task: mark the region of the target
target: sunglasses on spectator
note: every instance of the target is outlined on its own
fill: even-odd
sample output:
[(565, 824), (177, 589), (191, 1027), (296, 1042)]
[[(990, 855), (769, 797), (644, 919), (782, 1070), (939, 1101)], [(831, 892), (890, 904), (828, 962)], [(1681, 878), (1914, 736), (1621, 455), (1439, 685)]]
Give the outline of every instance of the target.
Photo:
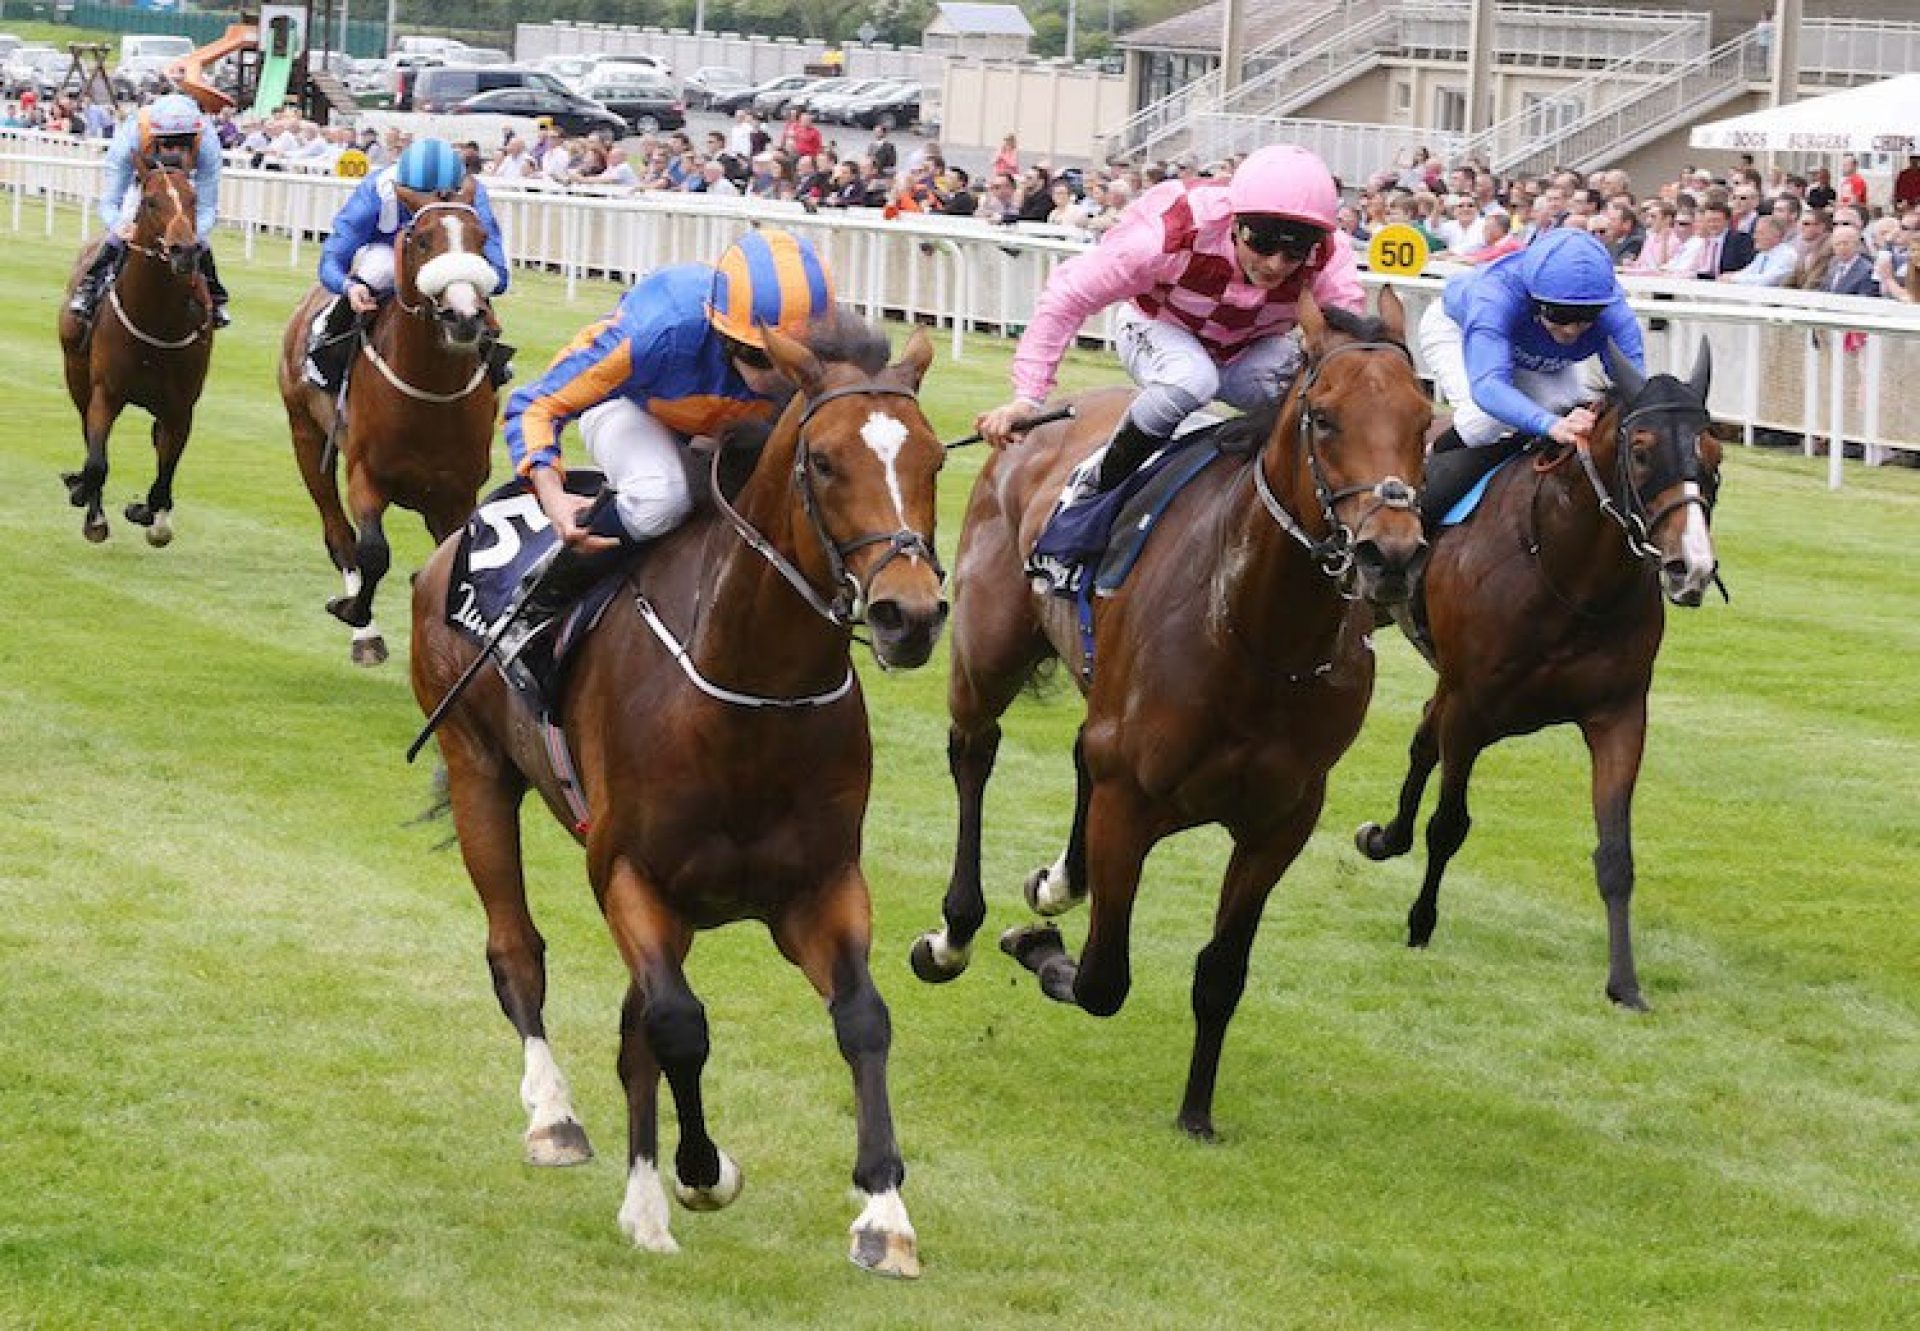
[(1256, 254), (1266, 258), (1279, 255), (1296, 262), (1306, 261), (1325, 237), (1324, 232), (1307, 224), (1280, 217), (1241, 218), (1236, 228), (1239, 239)]

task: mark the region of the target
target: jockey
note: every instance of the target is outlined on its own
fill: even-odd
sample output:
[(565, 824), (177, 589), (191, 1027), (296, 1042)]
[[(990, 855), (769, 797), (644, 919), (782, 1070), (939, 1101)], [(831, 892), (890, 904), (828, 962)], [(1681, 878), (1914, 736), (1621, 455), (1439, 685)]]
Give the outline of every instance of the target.
[(1643, 339), (1602, 242), (1578, 228), (1554, 228), (1521, 251), (1448, 279), (1442, 300), (1430, 305), (1419, 325), (1420, 350), (1453, 414), (1451, 428), (1436, 441), (1425, 479), (1424, 510), (1437, 519), (1487, 471), (1537, 437), (1572, 446), (1588, 439), (1597, 416), (1589, 407), (1585, 363), (1613, 343), (1621, 355), (1644, 372)]
[[(355, 346), (351, 337), (357, 316), (372, 314), (395, 289), (394, 241), (410, 220), (413, 212), (397, 192), (401, 189), (446, 200), (465, 184), (468, 174), (461, 154), (445, 140), (425, 138), (414, 141), (394, 164), (366, 176), (337, 214), (320, 260), (318, 280), (336, 296), (315, 319), (310, 333), (305, 371), (308, 381), (331, 392), (339, 389)], [(494, 295), (506, 291), (510, 277), (500, 230), (484, 186), (474, 180), (472, 207), (487, 233), (482, 255), (495, 273)], [(489, 374), (496, 389), (511, 379), (511, 349), (496, 342), (489, 345)]]
[(105, 288), (124, 257), (126, 243), (133, 235), (141, 191), (137, 176), (137, 162), (175, 166), (192, 173), (196, 199), (195, 230), (200, 243), (199, 264), (213, 302), (212, 319), (216, 328), (229, 326), (228, 293), (217, 274), (209, 237), (216, 223), (222, 152), (216, 133), (192, 99), (178, 93), (164, 95), (123, 122), (114, 136), (105, 159), (105, 185), (97, 209), (108, 229), (106, 240), (76, 287), (68, 309), (89, 321)]
[(1289, 389), (1303, 358), (1293, 331), (1299, 294), (1309, 289), (1319, 304), (1363, 313), (1364, 299), (1351, 250), (1333, 233), (1339, 201), (1337, 187), (1323, 162), (1308, 149), (1274, 145), (1252, 153), (1228, 182), (1166, 180), (1137, 198), (1091, 250), (1055, 268), (1014, 354), (1014, 400), (979, 416), (975, 426), (996, 448), (1012, 440), (1053, 388), (1059, 363), (1081, 324), (1104, 307), (1127, 301), (1116, 321), (1118, 354), (1141, 390), (1107, 448), (1094, 489), (1108, 491), (1136, 469), (1169, 438), (1185, 418), (1217, 397), (1243, 410), (1275, 401)]
[[(683, 465), (686, 441), (743, 420), (769, 417), (789, 388), (765, 352), (765, 327), (799, 338), (834, 311), (831, 275), (810, 242), (783, 231), (765, 228), (741, 235), (713, 266), (691, 263), (658, 269), (629, 290), (611, 316), (583, 328), (537, 381), (514, 392), (505, 412), (505, 435), (512, 465), (528, 482), (564, 544), (529, 617), (556, 610), (597, 576), (605, 561), (593, 557), (667, 534), (685, 520), (693, 504)], [(617, 496), (612, 510), (589, 530), (580, 521), (590, 499), (565, 492), (560, 445), (565, 424), (577, 417), (587, 453)]]

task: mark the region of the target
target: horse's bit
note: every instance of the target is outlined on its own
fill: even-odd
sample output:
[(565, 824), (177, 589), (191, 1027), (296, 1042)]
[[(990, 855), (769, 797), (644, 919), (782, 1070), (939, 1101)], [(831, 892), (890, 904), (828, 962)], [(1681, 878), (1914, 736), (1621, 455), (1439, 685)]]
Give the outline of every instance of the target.
[(1327, 482), (1319, 454), (1313, 408), (1308, 397), (1324, 366), (1345, 352), (1392, 350), (1412, 361), (1411, 354), (1399, 343), (1388, 341), (1346, 342), (1307, 366), (1297, 388), (1300, 413), (1297, 430), (1305, 445), (1308, 464), (1328, 535), (1316, 542), (1278, 500), (1267, 481), (1260, 456), (1256, 455), (1252, 469), (1253, 483), (1264, 507), (1283, 530), (1302, 545), (1327, 577), (1338, 580), (1353, 566), (1354, 531), (1338, 518), (1334, 506), (1354, 495), (1370, 494), (1375, 501), (1362, 514), (1357, 526), (1363, 528), (1380, 509), (1411, 511), (1417, 506), (1418, 490), (1392, 474), (1375, 483), (1350, 485), (1334, 491)]
[[(1623, 411), (1616, 433), (1616, 493), (1605, 485), (1586, 445), (1579, 446), (1576, 452), (1602, 512), (1622, 528), (1630, 552), (1641, 561), (1658, 564), (1664, 556), (1651, 541), (1651, 534), (1670, 514), (1691, 505), (1699, 505), (1710, 522), (1717, 497), (1718, 475), (1702, 475), (1696, 448), (1661, 448), (1646, 487), (1655, 495), (1677, 483), (1694, 482), (1700, 493), (1684, 494), (1651, 513), (1643, 489), (1632, 484), (1630, 438), (1633, 425), (1644, 417), (1685, 413), (1699, 418), (1703, 429), (1711, 418), (1704, 409), (1687, 402), (1671, 402)], [(1676, 450), (1682, 454), (1677, 463), (1667, 455)]]

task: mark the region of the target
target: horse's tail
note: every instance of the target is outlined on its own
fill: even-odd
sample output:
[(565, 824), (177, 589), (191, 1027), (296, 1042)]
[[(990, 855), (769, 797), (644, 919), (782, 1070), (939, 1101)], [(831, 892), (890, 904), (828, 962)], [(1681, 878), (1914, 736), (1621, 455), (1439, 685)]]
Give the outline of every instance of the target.
[[(417, 826), (435, 823), (451, 823), (451, 805), (449, 775), (445, 762), (441, 760), (434, 763), (429, 777), (428, 802), (416, 815), (405, 822), (404, 826)], [(432, 848), (439, 853), (458, 846), (457, 834), (450, 832)]]

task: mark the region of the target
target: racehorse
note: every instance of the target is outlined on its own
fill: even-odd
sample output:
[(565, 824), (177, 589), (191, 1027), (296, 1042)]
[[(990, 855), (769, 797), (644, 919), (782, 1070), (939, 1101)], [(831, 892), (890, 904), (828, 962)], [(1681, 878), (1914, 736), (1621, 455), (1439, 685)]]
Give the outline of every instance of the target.
[[(321, 516), (327, 552), (344, 579), (344, 594), (327, 602), (327, 610), (352, 628), (351, 660), (371, 667), (387, 660), (387, 647), (373, 619), (373, 599), (392, 559), (381, 521), (390, 503), (419, 512), (437, 543), (456, 531), (473, 510), (490, 468), (490, 449), (497, 402), (487, 371), (487, 353), (498, 332), (489, 298), (498, 279), (484, 256), (485, 228), (472, 204), (474, 184), (469, 176), (459, 191), (445, 197), (398, 188), (398, 196), (412, 216), (395, 241), (395, 293), (374, 318), (339, 400), (309, 382), (302, 373), (309, 327), (332, 295), (317, 285), (295, 311), (285, 331), (278, 379), (301, 475)], [(348, 491), (343, 509), (336, 471), (335, 452), (345, 458)]]
[[(1034, 972), (1047, 996), (1104, 1017), (1118, 1011), (1129, 992), (1129, 925), (1144, 858), (1158, 841), (1194, 825), (1221, 823), (1235, 840), (1209, 943), (1199, 954), (1191, 992), (1197, 1032), (1178, 1124), (1190, 1135), (1211, 1140), (1213, 1091), (1224, 1035), (1244, 986), (1249, 953), (1268, 894), (1305, 845), (1322, 805), (1328, 772), (1358, 732), (1372, 690), (1371, 606), (1405, 597), (1424, 545), (1415, 503), (1431, 409), (1404, 345), (1404, 309), (1389, 290), (1375, 320), (1299, 303), (1307, 363), (1278, 408), (1251, 417), (1255, 456), (1243, 466), (1215, 462), (1168, 507), (1125, 584), (1096, 605), (1092, 681), (1076, 668), (1088, 710), (1074, 747), (1077, 801), (1065, 854), (1026, 881), (1028, 905), (1049, 916), (1092, 896), (1087, 940), (1076, 964), (1051, 923), (1009, 929), (1000, 945)], [(1035, 429), (1024, 446), (995, 454), (982, 471), (971, 497), (956, 564), (948, 760), (959, 798), (959, 833), (942, 928), (917, 940), (911, 962), (920, 979), (943, 983), (963, 971), (985, 911), (980, 872), (983, 794), (1000, 740), (999, 717), (1047, 657), (1078, 664), (1077, 624), (1067, 602), (1027, 589), (1022, 566), (1068, 470), (1111, 434), (1128, 400), (1124, 390), (1083, 396), (1075, 422)]]
[[(103, 510), (109, 437), (120, 412), (131, 403), (153, 416), (152, 440), (157, 460), (156, 476), (145, 500), (127, 504), (124, 517), (146, 529), (148, 543), (159, 548), (172, 541), (173, 478), (191, 431), (193, 414), (207, 374), (213, 344), (212, 299), (198, 270), (199, 241), (195, 225), (196, 195), (189, 171), (137, 158), (135, 168), (141, 195), (124, 263), (110, 283), (101, 308), (90, 322), (63, 307), (58, 326), (68, 388), (81, 417), (87, 458), (79, 471), (62, 475), (72, 504), (85, 510), (82, 533), (92, 543), (106, 540), (111, 531)], [(69, 297), (94, 260), (97, 245), (85, 248), (66, 288)]]
[[(923, 665), (944, 623), (943, 573), (934, 552), (935, 479), (944, 455), (915, 399), (933, 349), (921, 330), (891, 367), (885, 341), (845, 314), (805, 345), (768, 329), (767, 353), (796, 390), (735, 500), (720, 496), (715, 458), (715, 508), (651, 545), (570, 668), (561, 711), (588, 808), (581, 839), (592, 886), (631, 978), (622, 1016), (619, 1068), (629, 1104), (628, 1179), (619, 1225), (641, 1249), (675, 1251), (658, 1163), (657, 1080), (664, 1070), (679, 1116), (675, 1193), (690, 1210), (718, 1209), (739, 1194), (741, 1172), (708, 1135), (700, 1082), (709, 1047), (706, 1017), (682, 970), (696, 931), (745, 918), (764, 920), (780, 950), (826, 998), (840, 1048), (852, 1071), (858, 1118), (854, 1182), (868, 1200), (852, 1228), (854, 1262), (892, 1275), (918, 1274), (916, 1240), (898, 1191), (904, 1175), (885, 1086), (890, 1018), (869, 974), (870, 906), (859, 850), (872, 770), (865, 702), (850, 663), (850, 627), (862, 605), (876, 658), (888, 668)], [(523, 1041), (528, 1160), (541, 1165), (573, 1164), (592, 1155), (544, 1033), (544, 944), (527, 909), (517, 808), (530, 785), (572, 826), (538, 727), (489, 670), (459, 699), (439, 733), (456, 833), (488, 920), (487, 954), (500, 1004)], [(445, 620), (453, 542), (441, 546), (415, 584), (412, 678), (418, 702), (431, 712), (477, 650)]]
[(1608, 358), (1616, 389), (1597, 420), (1590, 447), (1551, 451), (1496, 477), (1471, 521), (1440, 534), (1424, 575), (1425, 631), (1403, 610), (1401, 622), (1435, 667), (1439, 679), (1411, 743), (1409, 768), (1391, 824), (1366, 823), (1355, 834), (1360, 852), (1377, 861), (1408, 852), (1423, 790), (1436, 762), (1442, 767), (1438, 805), (1427, 826), (1428, 861), (1423, 884), (1409, 914), (1409, 946), (1426, 947), (1435, 928), (1440, 880), (1471, 827), (1466, 794), (1476, 758), (1497, 741), (1562, 722), (1579, 725), (1592, 758), (1591, 799), (1599, 838), (1593, 860), (1610, 934), (1607, 996), (1626, 1008), (1645, 1009), (1633, 958), (1628, 914), (1635, 874), (1630, 831), (1631, 805), (1645, 741), (1648, 692), (1664, 629), (1663, 598), (1695, 608), (1718, 575), (1709, 523), (1719, 487), (1720, 445), (1708, 432), (1709, 349), (1704, 341), (1687, 382), (1666, 374), (1647, 379), (1617, 355)]

